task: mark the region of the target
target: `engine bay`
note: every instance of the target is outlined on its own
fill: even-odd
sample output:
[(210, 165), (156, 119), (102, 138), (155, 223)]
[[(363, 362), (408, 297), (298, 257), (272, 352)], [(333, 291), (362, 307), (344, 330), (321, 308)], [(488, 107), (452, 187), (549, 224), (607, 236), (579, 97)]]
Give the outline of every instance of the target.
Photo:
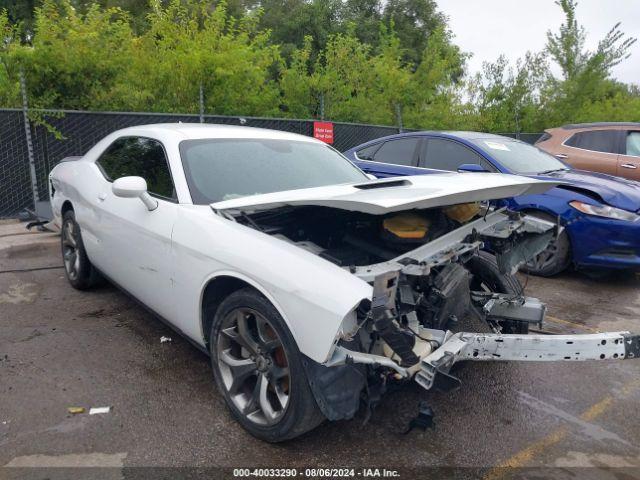
[(310, 206), (282, 208), (249, 214), (242, 214), (236, 217), (237, 221), (294, 244), (342, 267), (351, 267), (369, 265), (389, 260), (438, 238), (462, 225), (480, 214), (481, 208), (480, 204), (472, 203), (437, 209), (414, 210), (384, 215), (374, 215), (331, 208)]
[[(496, 333), (526, 333), (529, 322), (540, 320), (537, 310), (529, 317), (512, 319), (505, 310), (500, 316), (481, 309), (485, 304), (501, 295), (499, 303), (524, 304), (526, 300), (519, 282), (512, 275), (522, 263), (547, 245), (553, 234), (552, 224), (531, 222), (516, 212), (494, 211), (489, 206), (475, 202), (430, 209), (400, 211), (383, 215), (377, 215), (319, 206), (285, 207), (252, 213), (239, 212), (233, 217), (236, 221), (299, 247), (347, 270), (373, 285), (390, 274), (394, 277), (393, 302), (386, 307), (394, 319), (377, 324), (376, 329), (387, 333), (385, 340), (394, 352), (401, 350), (416, 336), (415, 328), (447, 329), (455, 327), (459, 320), (471, 313), (482, 318)], [(361, 319), (371, 314), (375, 306), (371, 303), (358, 309)], [(416, 363), (416, 358), (405, 352)]]

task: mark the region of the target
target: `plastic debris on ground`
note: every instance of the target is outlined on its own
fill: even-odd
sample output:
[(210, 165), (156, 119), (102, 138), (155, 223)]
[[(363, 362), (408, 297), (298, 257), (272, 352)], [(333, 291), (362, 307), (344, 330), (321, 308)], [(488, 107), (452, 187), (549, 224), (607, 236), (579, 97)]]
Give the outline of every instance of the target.
[(111, 407), (92, 407), (94, 408), (90, 408), (89, 413), (90, 415), (99, 414), (108, 413), (111, 411)]
[(162, 336), (160, 339), (160, 343), (172, 342), (172, 338), (170, 337)]
[(83, 407), (68, 407), (67, 409), (68, 413), (73, 414), (80, 414), (85, 413), (85, 408)]
[(434, 415), (433, 411), (426, 402), (422, 401), (419, 404), (419, 412), (417, 416), (411, 420), (407, 428), (404, 432), (404, 434), (408, 434), (410, 432), (415, 428), (418, 428), (424, 431), (428, 428), (434, 428), (434, 423), (433, 419)]

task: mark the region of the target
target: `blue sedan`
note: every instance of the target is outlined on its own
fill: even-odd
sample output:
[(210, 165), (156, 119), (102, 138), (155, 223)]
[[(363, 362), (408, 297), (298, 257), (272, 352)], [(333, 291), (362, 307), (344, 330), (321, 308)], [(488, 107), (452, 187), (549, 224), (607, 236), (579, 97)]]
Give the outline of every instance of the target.
[(545, 180), (560, 181), (564, 183), (543, 194), (517, 197), (505, 201), (508, 207), (547, 219), (560, 222), (564, 228), (556, 240), (525, 268), (531, 273), (543, 276), (556, 275), (571, 265), (585, 269), (611, 268), (640, 270), (640, 183), (608, 175), (577, 170), (535, 147), (515, 139), (496, 135), (473, 132), (416, 132), (380, 138), (348, 150), (345, 155), (366, 172), (379, 177), (431, 174), (441, 171), (494, 172), (523, 175)]

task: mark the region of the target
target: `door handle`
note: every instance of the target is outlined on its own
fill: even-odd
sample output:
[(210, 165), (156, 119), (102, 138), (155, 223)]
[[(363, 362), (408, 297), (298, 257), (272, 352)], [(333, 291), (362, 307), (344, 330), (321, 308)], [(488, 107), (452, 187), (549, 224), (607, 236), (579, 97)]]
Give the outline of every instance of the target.
[(560, 153), (561, 154), (556, 154), (555, 157), (559, 159), (567, 159), (568, 157), (568, 155)]
[(623, 168), (632, 169), (637, 169), (638, 167), (634, 164), (628, 163), (627, 163), (619, 165)]

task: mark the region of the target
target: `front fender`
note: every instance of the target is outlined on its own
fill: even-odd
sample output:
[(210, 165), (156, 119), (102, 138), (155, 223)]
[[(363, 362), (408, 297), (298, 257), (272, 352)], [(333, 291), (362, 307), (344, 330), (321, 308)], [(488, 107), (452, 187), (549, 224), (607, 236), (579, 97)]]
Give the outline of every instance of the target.
[[(230, 270), (223, 270), (221, 271), (217, 271), (206, 278), (200, 289), (200, 295), (199, 304), (203, 306), (204, 293), (207, 286), (211, 282), (224, 277), (228, 278), (230, 277), (241, 281), (251, 286), (267, 299), (276, 309), (285, 321), (288, 326), (291, 322), (288, 319), (283, 307), (279, 303), (278, 299), (274, 297), (268, 289), (267, 289), (255, 279), (248, 276), (238, 271)], [(208, 333), (201, 328), (200, 330), (200, 336), (204, 339)], [(204, 326), (203, 318), (200, 318), (201, 327)]]
[(325, 362), (331, 353), (342, 322), (362, 300), (371, 298), (372, 288), (369, 284), (337, 266), (301, 248), (214, 214), (209, 207), (184, 205), (176, 223), (172, 237), (172, 249), (175, 261), (173, 280), (179, 318), (175, 319), (180, 329), (200, 344), (205, 345), (200, 319), (201, 296), (204, 286), (213, 278), (223, 275), (236, 277), (253, 286), (272, 302), (283, 318), (302, 353), (319, 363)]

